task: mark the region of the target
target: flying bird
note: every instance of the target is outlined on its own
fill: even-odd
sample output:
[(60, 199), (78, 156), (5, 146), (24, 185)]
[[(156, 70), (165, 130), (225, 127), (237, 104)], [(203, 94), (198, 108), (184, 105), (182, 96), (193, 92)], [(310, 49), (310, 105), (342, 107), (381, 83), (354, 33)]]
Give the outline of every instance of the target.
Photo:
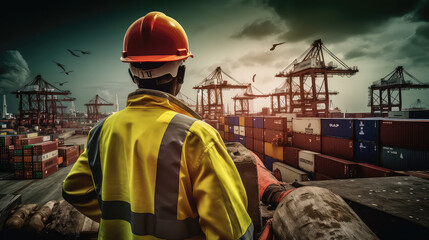
[(59, 86), (63, 86), (65, 83), (69, 83), (67, 81), (65, 82), (55, 82), (58, 83)]
[(66, 71), (65, 66), (65, 65), (54, 61), (53, 62), (65, 72)]
[(81, 57), (72, 51), (73, 50), (68, 49), (66, 50), (69, 51), (72, 55), (76, 57)]
[(255, 80), (256, 74), (254, 74), (252, 78), (252, 81), (255, 82)]
[(70, 71), (66, 71), (62, 72), (65, 73), (66, 75), (70, 75), (68, 74), (74, 71), (72, 70)]
[(90, 51), (78, 50), (73, 50), (79, 52), (82, 54), (87, 54), (88, 55), (92, 53)]
[(273, 44), (273, 45), (270, 49), (270, 51), (273, 51), (277, 46), (285, 43), (286, 42), (280, 42), (282, 43)]

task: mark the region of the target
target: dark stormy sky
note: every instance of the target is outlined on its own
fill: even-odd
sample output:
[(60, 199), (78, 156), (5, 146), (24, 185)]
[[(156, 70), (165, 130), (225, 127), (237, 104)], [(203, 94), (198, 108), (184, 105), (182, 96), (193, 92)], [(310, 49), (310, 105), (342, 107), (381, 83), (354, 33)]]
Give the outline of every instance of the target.
[[(6, 93), (10, 112), (17, 112), (17, 98), (8, 93), (19, 88), (38, 74), (51, 83), (68, 81), (60, 88), (70, 90), (77, 99), (75, 103), (78, 111), (85, 111), (84, 104), (97, 94), (110, 101), (115, 102), (115, 93), (119, 98), (120, 108), (124, 108), (127, 94), (136, 88), (127, 74), (127, 65), (119, 61), (125, 31), (132, 22), (151, 11), (161, 11), (174, 18), (184, 27), (190, 42), (190, 48), (195, 57), (186, 61), (187, 71), (182, 93), (195, 99), (196, 92), (191, 88), (219, 66), (239, 81), (249, 82), (256, 73), (255, 86), (268, 94), (285, 80), (274, 76), (302, 54), (315, 39), (321, 38), (329, 49), (350, 66), (358, 66), (359, 72), (353, 77), (334, 77), (329, 79), (329, 89), (339, 91), (340, 95), (333, 97), (333, 105), (347, 112), (368, 112), (368, 86), (386, 75), (400, 65), (424, 83), (429, 81), (429, 0), (397, 0), (385, 1), (363, 0), (359, 1), (279, 0), (254, 1), (250, 0), (164, 1), (79, 1), (61, 1), (33, 1), (26, 3), (14, 1), (0, 8), (0, 93)], [(412, 90), (404, 93), (404, 107), (408, 107), (419, 98), (429, 105), (429, 90)], [(73, 56), (65, 49), (78, 49), (91, 51), (91, 55)], [(51, 61), (58, 61), (74, 72), (67, 76)], [(270, 104), (266, 98), (255, 103), (255, 108)], [(269, 51), (271, 44), (286, 41), (273, 51)]]

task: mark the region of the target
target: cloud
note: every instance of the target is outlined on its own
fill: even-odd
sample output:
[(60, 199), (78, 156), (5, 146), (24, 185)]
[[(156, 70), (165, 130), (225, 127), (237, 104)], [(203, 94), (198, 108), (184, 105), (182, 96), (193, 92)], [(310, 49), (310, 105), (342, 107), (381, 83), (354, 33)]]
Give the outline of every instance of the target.
[(420, 25), (416, 30), (415, 33), (400, 49), (398, 53), (398, 57), (409, 58), (413, 61), (413, 65), (420, 66), (429, 67), (429, 23)]
[(360, 1), (339, 1), (341, 0), (329, 1), (310, 0), (304, 1), (268, 0), (264, 2), (265, 6), (272, 9), (277, 15), (283, 19), (288, 28), (280, 38), (289, 41), (296, 41), (320, 38), (333, 42), (338, 42), (346, 39), (350, 37), (377, 31), (383, 31), (383, 24), (387, 23), (389, 19), (403, 16), (416, 10), (419, 4), (419, 0), (411, 0), (407, 1), (395, 0), (391, 1), (387, 4), (383, 1), (364, 0)]
[(428, 22), (429, 20), (429, 1), (427, 0), (425, 1), (423, 1), (420, 6), (417, 10), (414, 15), (414, 20), (419, 21), (424, 21)]
[(263, 20), (259, 19), (243, 27), (244, 28), (230, 37), (235, 38), (246, 38), (261, 39), (267, 36), (272, 35), (278, 33), (280, 29), (275, 25), (273, 23), (271, 20)]
[(30, 77), (30, 70), (26, 61), (20, 53), (19, 51), (15, 50), (9, 50), (0, 54), (0, 93), (4, 93), (16, 90), (25, 84), (26, 80)]

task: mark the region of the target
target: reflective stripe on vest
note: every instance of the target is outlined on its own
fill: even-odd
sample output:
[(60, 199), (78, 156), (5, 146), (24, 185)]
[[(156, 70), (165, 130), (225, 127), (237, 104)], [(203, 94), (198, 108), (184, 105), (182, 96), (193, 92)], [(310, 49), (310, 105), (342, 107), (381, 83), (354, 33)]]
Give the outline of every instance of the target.
[(130, 223), (133, 234), (138, 235), (151, 235), (159, 238), (176, 239), (182, 239), (191, 237), (202, 234), (199, 224), (198, 218), (190, 218), (183, 220), (177, 220), (177, 206), (179, 187), (179, 179), (182, 148), (189, 129), (196, 120), (181, 114), (176, 114), (168, 125), (161, 142), (158, 155), (155, 191), (155, 214), (149, 213), (138, 213), (132, 212), (130, 203), (123, 201), (102, 201), (101, 197), (102, 185), (102, 177), (99, 148), (99, 138), (104, 121), (101, 122), (94, 127), (90, 134), (88, 145), (88, 160), (94, 180), (95, 186), (102, 212), (102, 219), (109, 220), (124, 220)]

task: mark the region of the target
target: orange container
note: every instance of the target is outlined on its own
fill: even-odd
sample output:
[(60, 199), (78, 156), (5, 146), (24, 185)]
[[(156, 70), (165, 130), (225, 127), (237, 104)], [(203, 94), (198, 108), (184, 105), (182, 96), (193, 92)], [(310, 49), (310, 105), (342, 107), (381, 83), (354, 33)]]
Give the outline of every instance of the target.
[(283, 147), (281, 146), (276, 146), (275, 144), (268, 142), (264, 142), (264, 153), (265, 155), (280, 161), (283, 161)]
[(239, 126), (245, 126), (245, 117), (239, 117)]
[(58, 157), (58, 165), (62, 164), (63, 162), (63, 157)]

